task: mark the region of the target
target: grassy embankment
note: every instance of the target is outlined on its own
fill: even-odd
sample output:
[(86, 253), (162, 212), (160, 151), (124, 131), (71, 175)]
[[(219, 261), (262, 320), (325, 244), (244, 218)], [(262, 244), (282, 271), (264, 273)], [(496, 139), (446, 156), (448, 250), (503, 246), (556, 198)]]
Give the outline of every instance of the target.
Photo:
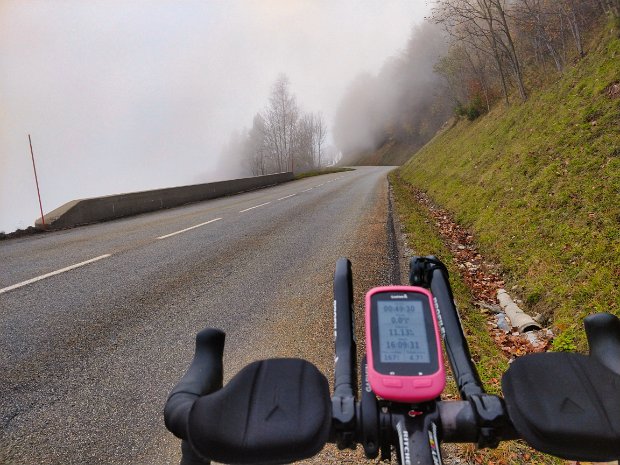
[[(589, 54), (557, 82), (533, 93), (527, 102), (506, 108), (497, 105), (490, 114), (472, 122), (462, 121), (438, 135), (391, 176), (397, 209), (416, 254), (436, 254), (449, 265), (454, 290), (473, 355), (483, 380), (491, 393), (499, 390), (498, 380), (507, 366), (506, 360), (487, 332), (485, 319), (473, 305), (470, 291), (463, 282), (426, 209), (414, 200), (413, 187), (423, 190), (437, 203), (452, 212), (455, 219), (473, 232), (480, 251), (500, 266), (511, 293), (521, 298), (529, 314), (542, 313), (557, 335), (553, 346), (554, 350), (585, 350), (587, 346), (581, 320), (588, 314), (606, 310), (620, 316), (620, 95), (615, 94), (620, 86), (620, 38), (617, 24), (613, 31), (592, 46)], [(558, 459), (534, 453), (518, 443), (507, 443), (498, 451), (480, 454), (466, 448), (466, 461), (480, 463), (559, 463)], [(375, 156), (403, 151), (391, 145), (381, 149)]]
[[(552, 347), (556, 350), (585, 350), (586, 342), (581, 320), (590, 313), (605, 311), (620, 315), (620, 97), (616, 85), (620, 84), (620, 40), (617, 24), (610, 34), (609, 28), (584, 59), (567, 71), (559, 81), (533, 93), (527, 102), (505, 107), (498, 105), (487, 115), (473, 122), (462, 121), (437, 136), (405, 164), (393, 178), (399, 206), (410, 218), (408, 228), (418, 253), (438, 253), (439, 245), (430, 243), (426, 233), (417, 233), (425, 228), (426, 213), (411, 203), (406, 193), (407, 184), (423, 190), (437, 203), (451, 211), (458, 222), (473, 231), (481, 252), (500, 265), (509, 289), (524, 301), (525, 308), (530, 314), (541, 313), (557, 334)], [(486, 342), (479, 344), (482, 361)]]

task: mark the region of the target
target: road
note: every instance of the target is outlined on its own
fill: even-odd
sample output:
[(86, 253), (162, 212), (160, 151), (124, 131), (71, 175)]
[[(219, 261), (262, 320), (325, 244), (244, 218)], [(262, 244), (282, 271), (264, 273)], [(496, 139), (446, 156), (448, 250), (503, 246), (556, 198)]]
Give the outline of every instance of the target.
[(0, 242), (0, 464), (179, 463), (179, 441), (163, 428), (162, 409), (167, 395), (191, 359), (195, 332), (208, 325), (226, 330), (225, 375), (227, 379), (249, 361), (272, 356), (299, 356), (309, 359), (329, 375), (332, 363), (331, 283), (336, 259), (345, 255), (353, 260), (357, 296), (370, 286), (388, 283), (390, 265), (386, 257), (387, 173), (391, 168), (365, 166), (354, 171), (313, 177), (243, 194), (101, 224)]

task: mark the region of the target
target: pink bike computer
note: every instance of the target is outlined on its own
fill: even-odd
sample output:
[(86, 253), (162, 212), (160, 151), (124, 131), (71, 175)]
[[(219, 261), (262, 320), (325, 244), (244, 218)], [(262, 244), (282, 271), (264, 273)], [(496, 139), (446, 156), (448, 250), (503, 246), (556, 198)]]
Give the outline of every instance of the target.
[(366, 295), (365, 305), (366, 341), (368, 373), (368, 379), (373, 392), (384, 399), (399, 402), (418, 403), (438, 398), (445, 386), (445, 375), (437, 317), (431, 293), (424, 288), (408, 286), (389, 286), (371, 289)]

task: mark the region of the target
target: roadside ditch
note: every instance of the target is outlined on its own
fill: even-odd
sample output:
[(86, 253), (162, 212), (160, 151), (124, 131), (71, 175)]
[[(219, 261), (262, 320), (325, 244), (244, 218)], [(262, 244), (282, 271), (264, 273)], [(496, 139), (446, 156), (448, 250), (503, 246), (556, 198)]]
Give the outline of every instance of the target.
[[(402, 180), (397, 170), (390, 173), (388, 232), (391, 254), (397, 257), (390, 262), (398, 268), (392, 274), (398, 273), (400, 283), (408, 283), (408, 270), (410, 258), (415, 255), (435, 255), (445, 263), (450, 273), (450, 279), (465, 334), (482, 381), (488, 392), (501, 395), (501, 377), (514, 358), (530, 353), (547, 351), (553, 335), (537, 321), (524, 313), (526, 324), (513, 315), (514, 323), (506, 316), (505, 309), (507, 305), (519, 308), (522, 303), (518, 299), (499, 302), (498, 295), (505, 299), (511, 291), (502, 277), (500, 265), (481, 255), (477, 249), (474, 235), (457, 223), (449, 212), (434, 203), (425, 193)], [(519, 440), (502, 444), (497, 450), (476, 450), (473, 445), (446, 445), (444, 462), (448, 464), (470, 463), (487, 464), (568, 463), (559, 459), (535, 452)], [(458, 398), (458, 390), (451, 380), (443, 396), (447, 399)]]

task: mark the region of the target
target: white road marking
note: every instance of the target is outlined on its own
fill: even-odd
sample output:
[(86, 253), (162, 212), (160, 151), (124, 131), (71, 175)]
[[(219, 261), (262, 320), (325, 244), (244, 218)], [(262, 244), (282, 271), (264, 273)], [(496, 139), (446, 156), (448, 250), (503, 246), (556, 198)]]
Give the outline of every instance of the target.
[(247, 211), (264, 206), (269, 204), (272, 202), (268, 202), (248, 208), (240, 211), (239, 213), (247, 212)]
[(0, 294), (4, 293), (36, 282), (77, 268), (97, 261), (111, 256), (111, 254), (105, 254), (86, 261), (63, 268), (28, 280), (22, 282), (11, 286), (0, 289)]
[(158, 237), (156, 238), (159, 239), (163, 239), (194, 229), (214, 222), (217, 221), (221, 220), (223, 218), (216, 218), (203, 223), (192, 226), (172, 233)]
[(312, 187), (307, 189), (306, 189), (300, 192), (306, 192), (312, 190), (313, 188)]
[(317, 186), (314, 187), (320, 187), (324, 185), (324, 184), (324, 183)]
[(283, 200), (294, 196), (298, 194), (291, 194), (289, 195), (288, 195), (284, 197), (277, 199), (277, 201)]

